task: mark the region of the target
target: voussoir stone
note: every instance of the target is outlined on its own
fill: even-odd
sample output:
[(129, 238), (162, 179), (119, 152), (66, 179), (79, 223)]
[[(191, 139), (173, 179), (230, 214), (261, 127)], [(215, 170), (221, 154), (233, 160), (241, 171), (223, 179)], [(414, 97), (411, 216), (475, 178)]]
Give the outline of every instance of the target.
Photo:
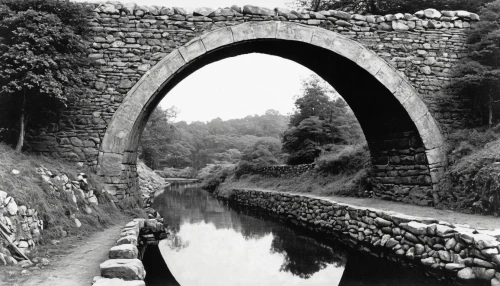
[(146, 274), (142, 262), (138, 259), (110, 259), (100, 264), (101, 276), (107, 278), (119, 278), (127, 281), (136, 280), (143, 280)]

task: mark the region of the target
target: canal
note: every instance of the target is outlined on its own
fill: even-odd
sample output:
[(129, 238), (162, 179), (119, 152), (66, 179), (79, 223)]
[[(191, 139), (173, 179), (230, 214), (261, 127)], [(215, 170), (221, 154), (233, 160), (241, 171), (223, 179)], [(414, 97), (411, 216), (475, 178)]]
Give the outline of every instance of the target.
[(155, 198), (153, 206), (165, 220), (171, 233), (168, 238), (160, 242), (158, 248), (151, 248), (145, 253), (144, 262), (147, 271), (146, 285), (178, 286), (213, 286), (218, 285), (237, 286), (256, 285), (263, 286), (294, 285), (314, 286), (397, 285), (446, 285), (450, 283), (425, 276), (423, 272), (416, 268), (407, 268), (397, 264), (355, 252), (349, 251), (348, 247), (305, 230), (288, 225), (276, 219), (248, 208), (228, 204), (215, 198), (209, 193), (194, 185), (181, 184), (168, 187)]

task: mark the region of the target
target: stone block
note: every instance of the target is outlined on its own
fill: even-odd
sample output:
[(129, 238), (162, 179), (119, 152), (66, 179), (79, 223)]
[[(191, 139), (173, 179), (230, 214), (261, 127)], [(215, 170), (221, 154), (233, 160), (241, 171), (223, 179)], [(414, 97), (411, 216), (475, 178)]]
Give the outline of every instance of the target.
[(135, 246), (137, 246), (138, 243), (137, 238), (138, 237), (134, 236), (129, 235), (129, 236), (122, 237), (117, 240), (116, 245), (131, 244)]
[(211, 50), (219, 48), (229, 44), (233, 43), (233, 36), (230, 28), (222, 28), (210, 32), (207, 34), (201, 37), (201, 41), (202, 41), (207, 52)]
[(285, 22), (280, 22), (277, 27), (276, 39), (279, 39), (299, 41), (309, 43), (311, 42), (313, 33), (316, 30), (308, 26), (304, 26)]
[(204, 47), (203, 43), (200, 38), (194, 38), (194, 39), (187, 43), (183, 46), (178, 49), (185, 61), (188, 62), (206, 53), (205, 47)]
[(117, 278), (122, 279), (126, 281), (139, 280), (143, 280), (146, 274), (142, 262), (138, 259), (110, 259), (100, 264), (101, 276), (105, 278)]
[(138, 250), (136, 246), (131, 244), (122, 244), (124, 245), (119, 245), (112, 247), (109, 253), (109, 258), (112, 259), (133, 259), (138, 258)]

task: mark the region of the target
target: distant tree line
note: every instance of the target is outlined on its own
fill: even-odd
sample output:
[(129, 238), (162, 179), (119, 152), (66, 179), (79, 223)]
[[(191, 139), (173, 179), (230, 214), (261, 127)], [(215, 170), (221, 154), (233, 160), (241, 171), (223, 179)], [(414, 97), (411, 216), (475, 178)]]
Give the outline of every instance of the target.
[(258, 149), (265, 148), (260, 146), (265, 146), (266, 151), (272, 150), (273, 156), (279, 156), (281, 145), (279, 137), (287, 127), (288, 117), (274, 110), (269, 110), (263, 115), (248, 116), (241, 119), (233, 119), (225, 121), (219, 118), (214, 119), (208, 122), (196, 122), (188, 123), (184, 121), (172, 122), (178, 112), (175, 108), (164, 110), (158, 107), (151, 116), (144, 131), (140, 145), (141, 157), (149, 167), (156, 169), (164, 166), (178, 168), (191, 167), (198, 170), (207, 164), (224, 162), (237, 163), (242, 157), (244, 153), (249, 156)]
[(195, 170), (199, 170), (208, 164), (221, 163), (239, 163), (243, 168), (281, 164), (296, 164), (311, 163), (320, 155), (336, 149), (338, 145), (353, 145), (363, 143), (364, 137), (355, 117), (347, 105), (328, 84), (315, 75), (303, 81), (302, 93), (296, 97), (294, 112), (290, 116), (281, 115), (278, 111), (268, 110), (265, 114), (224, 121), (219, 118), (206, 122), (173, 122), (178, 112), (175, 108), (163, 110), (160, 106), (152, 113), (141, 138), (140, 147), (140, 156), (148, 166), (154, 169), (165, 167), (182, 168), (191, 167)]

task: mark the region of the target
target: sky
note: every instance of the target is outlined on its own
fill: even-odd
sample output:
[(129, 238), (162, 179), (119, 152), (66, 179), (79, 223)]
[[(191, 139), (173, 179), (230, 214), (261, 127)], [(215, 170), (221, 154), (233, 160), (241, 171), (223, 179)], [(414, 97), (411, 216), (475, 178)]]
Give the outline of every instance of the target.
[[(164, 109), (174, 106), (180, 111), (175, 121), (207, 121), (219, 117), (224, 120), (236, 118), (242, 118), (248, 115), (263, 114), (269, 109), (276, 109), (282, 114), (290, 113), (293, 109), (294, 96), (300, 94), (301, 84), (301, 79), (307, 78), (312, 72), (306, 68), (291, 61), (277, 57), (260, 54), (248, 54), (215, 62), (200, 69), (189, 76), (181, 82), (165, 96), (160, 104)], [(159, 5), (167, 7), (208, 7), (212, 8), (227, 7), (234, 5), (243, 6), (247, 4), (271, 8), (280, 7), (287, 7), (288, 0), (149, 0), (142, 0), (138, 1), (122, 1), (125, 2), (134, 2), (139, 5)]]

